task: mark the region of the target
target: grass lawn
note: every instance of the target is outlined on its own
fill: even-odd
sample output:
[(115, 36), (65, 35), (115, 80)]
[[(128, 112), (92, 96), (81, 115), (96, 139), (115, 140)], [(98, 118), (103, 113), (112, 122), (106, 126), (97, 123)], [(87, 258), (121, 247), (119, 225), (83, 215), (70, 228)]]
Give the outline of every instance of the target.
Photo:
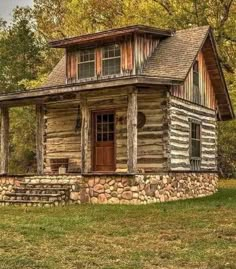
[(154, 268), (208, 268), (213, 269), (236, 268), (236, 181), (221, 181), (219, 192), (210, 197), (198, 199), (142, 206), (97, 205), (75, 206), (48, 209), (43, 208), (0, 207), (0, 269), (31, 269), (35, 268), (46, 269), (78, 269), (101, 268), (105, 269)]

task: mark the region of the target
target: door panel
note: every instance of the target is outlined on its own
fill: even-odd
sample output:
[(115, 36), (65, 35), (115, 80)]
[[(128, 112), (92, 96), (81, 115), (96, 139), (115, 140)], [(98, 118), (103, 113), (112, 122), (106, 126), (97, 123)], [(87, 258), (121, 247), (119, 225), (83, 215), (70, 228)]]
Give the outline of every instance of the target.
[(99, 112), (95, 112), (93, 115), (93, 122), (94, 122), (93, 126), (94, 130), (93, 131), (94, 135), (93, 139), (94, 143), (93, 162), (94, 160), (93, 168), (94, 166), (94, 171), (110, 172), (115, 170), (115, 113), (112, 111), (103, 111)]

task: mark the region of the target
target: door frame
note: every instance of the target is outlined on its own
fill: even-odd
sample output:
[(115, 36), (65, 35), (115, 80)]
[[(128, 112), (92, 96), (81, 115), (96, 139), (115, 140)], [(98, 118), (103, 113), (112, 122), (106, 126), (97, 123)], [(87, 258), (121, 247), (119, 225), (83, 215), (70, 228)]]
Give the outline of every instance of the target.
[[(92, 172), (95, 173), (102, 173), (106, 174), (113, 173), (116, 171), (116, 131), (116, 110), (114, 109), (97, 109), (91, 111), (91, 152), (91, 162)], [(113, 166), (113, 171), (97, 171), (95, 170), (96, 164), (95, 152), (96, 144), (96, 140), (95, 136), (96, 132), (96, 126), (95, 115), (99, 113), (113, 113), (114, 115), (114, 150), (113, 161), (114, 159)]]

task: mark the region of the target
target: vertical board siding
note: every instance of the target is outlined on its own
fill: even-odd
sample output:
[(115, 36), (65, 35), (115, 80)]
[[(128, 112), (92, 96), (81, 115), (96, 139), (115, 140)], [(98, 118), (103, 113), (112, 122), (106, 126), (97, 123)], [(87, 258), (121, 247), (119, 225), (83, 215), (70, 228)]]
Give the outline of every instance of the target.
[(169, 134), (170, 170), (191, 170), (190, 165), (190, 120), (196, 120), (200, 122), (201, 126), (201, 170), (217, 170), (217, 145), (216, 115), (215, 111), (181, 100), (175, 97), (170, 97), (169, 106)]
[(147, 89), (141, 90), (140, 88), (138, 95), (138, 111), (144, 113), (146, 118), (146, 122), (143, 127), (138, 129), (138, 163), (137, 167), (140, 172), (157, 172), (165, 170), (167, 166), (166, 149), (165, 143), (167, 134), (165, 127), (167, 109), (166, 104), (166, 89)]
[[(207, 68), (204, 58), (203, 54), (204, 53), (200, 52), (197, 57), (197, 59), (199, 63), (199, 87), (201, 99), (201, 105), (205, 106), (212, 109), (216, 109), (216, 100), (214, 92), (214, 90)], [(194, 101), (193, 79), (193, 70), (192, 67), (183, 85), (177, 86), (173, 86), (171, 90), (172, 95), (192, 102)]]
[(140, 73), (142, 70), (147, 60), (153, 53), (157, 47), (159, 43), (159, 40), (148, 35), (144, 34), (145, 35), (139, 35), (135, 36), (134, 40), (135, 62), (136, 73)]
[[(138, 35), (127, 37), (120, 43), (121, 51), (121, 67), (122, 71), (120, 76), (125, 76), (133, 74), (141, 73), (143, 67), (147, 60), (152, 54), (159, 44), (159, 40), (155, 38), (150, 35), (144, 35)], [(78, 80), (77, 75), (78, 56), (78, 51), (74, 50), (75, 51), (67, 51), (66, 55), (67, 55), (66, 73), (67, 77), (67, 83), (73, 83)], [(96, 62), (95, 65), (96, 71), (95, 69), (96, 76), (93, 78), (88, 78), (95, 80), (100, 78), (102, 74), (102, 47), (96, 47), (95, 50), (95, 58)]]
[(96, 58), (95, 56), (96, 62), (96, 73), (98, 77), (100, 77), (102, 73), (102, 52), (101, 48), (97, 48), (95, 52), (96, 54)]
[(77, 52), (67, 52), (67, 59), (66, 70), (67, 78), (67, 82), (70, 83), (76, 82), (77, 76), (76, 72), (77, 70)]

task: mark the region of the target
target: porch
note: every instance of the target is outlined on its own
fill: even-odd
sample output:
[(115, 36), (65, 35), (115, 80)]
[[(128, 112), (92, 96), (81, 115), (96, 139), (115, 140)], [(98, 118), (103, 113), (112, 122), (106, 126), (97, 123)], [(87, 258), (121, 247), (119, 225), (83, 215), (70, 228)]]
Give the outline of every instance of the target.
[[(73, 92), (46, 94), (40, 97), (24, 97), (20, 99), (0, 100), (1, 114), (1, 175), (8, 175), (9, 153), (9, 111), (11, 107), (27, 105), (34, 105), (36, 112), (36, 140), (37, 174), (42, 175), (68, 174), (81, 175), (95, 173), (121, 173), (128, 174), (161, 172), (166, 169), (166, 157), (164, 152), (166, 148), (166, 132), (165, 128), (166, 94), (165, 90), (162, 86), (148, 87), (125, 86), (94, 91)], [(139, 129), (137, 123), (140, 115), (139, 124)]]

